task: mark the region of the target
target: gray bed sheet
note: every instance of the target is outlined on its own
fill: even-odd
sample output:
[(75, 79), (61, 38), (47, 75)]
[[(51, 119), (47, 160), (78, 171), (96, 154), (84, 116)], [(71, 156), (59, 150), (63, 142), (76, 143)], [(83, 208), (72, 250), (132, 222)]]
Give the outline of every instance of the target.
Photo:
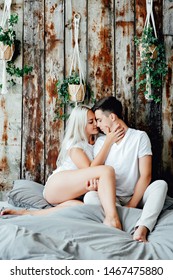
[(25, 216), (1, 216), (0, 223), (0, 260), (22, 260), (27, 259), (38, 260), (45, 259), (90, 260), (156, 260), (160, 259), (169, 260), (173, 260), (173, 210), (164, 210), (160, 215), (153, 232), (149, 234), (147, 243), (143, 243), (132, 240), (132, 234), (134, 225), (141, 214), (141, 210), (123, 207), (118, 207), (118, 211), (123, 225), (123, 231), (106, 226), (102, 222), (104, 218), (102, 209), (99, 206), (81, 205), (58, 210), (57, 212), (44, 216), (33, 216), (29, 215)]

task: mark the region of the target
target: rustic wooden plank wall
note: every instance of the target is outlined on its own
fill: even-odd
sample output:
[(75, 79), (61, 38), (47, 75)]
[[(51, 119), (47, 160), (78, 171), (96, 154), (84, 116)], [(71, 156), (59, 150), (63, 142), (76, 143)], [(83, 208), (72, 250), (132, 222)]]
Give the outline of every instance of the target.
[[(22, 105), (22, 83), (21, 79), (17, 79), (17, 83), (14, 87), (9, 89), (8, 95), (0, 95), (0, 189), (8, 188), (12, 186), (12, 181), (16, 178), (20, 177), (21, 163), (21, 141)], [(15, 26), (16, 31), (18, 35), (18, 38), (22, 38), (23, 26), (23, 0), (16, 0), (12, 5), (12, 13), (18, 13), (19, 17), (19, 21), (17, 26)], [(21, 67), (22, 63), (22, 56), (18, 57), (16, 62), (16, 66)], [(2, 17), (2, 12), (4, 1), (0, 0), (0, 20)], [(0, 60), (0, 83), (1, 85), (2, 73), (2, 64)]]
[(114, 86), (115, 82), (114, 73), (114, 28), (114, 5), (113, 1), (95, 1), (89, 0), (88, 3), (88, 65), (88, 79), (94, 92), (96, 98), (100, 98), (114, 93)]
[[(173, 126), (173, 73), (172, 69), (173, 55), (173, 33), (172, 16), (173, 6), (172, 1), (154, 0), (154, 13), (158, 35), (164, 37), (166, 48), (166, 54), (169, 70), (166, 80), (163, 86), (162, 103), (154, 104), (145, 100), (143, 94), (136, 94), (135, 79), (136, 68), (139, 63), (139, 57), (133, 41), (135, 35), (140, 35), (144, 25), (146, 14), (146, 2), (141, 0), (120, 1), (112, 0), (90, 0), (84, 1), (76, 0), (54, 0), (22, 1), (13, 1), (12, 10), (19, 13), (20, 23), (17, 27), (17, 35), (22, 41), (23, 52), (16, 62), (20, 65), (27, 64), (34, 66), (32, 74), (27, 76), (4, 96), (0, 95), (0, 188), (4, 190), (12, 187), (12, 181), (18, 178), (25, 178), (44, 183), (48, 176), (55, 167), (60, 145), (63, 135), (64, 123), (58, 120), (54, 122), (54, 111), (56, 98), (55, 83), (69, 73), (74, 43), (74, 27), (73, 20), (74, 14), (78, 12), (81, 16), (79, 36), (79, 44), (83, 71), (92, 88), (97, 99), (109, 95), (115, 95), (124, 105), (125, 118), (129, 125), (147, 131), (151, 139), (153, 147), (153, 172), (154, 178), (165, 178), (169, 183), (169, 193), (173, 195)], [(1, 15), (4, 1), (0, 0)]]
[(64, 38), (64, 11), (65, 9), (63, 0), (45, 1), (45, 117), (45, 142), (44, 147), (45, 155), (44, 168), (45, 172), (43, 174), (45, 175), (44, 182), (50, 174), (56, 167), (56, 161), (58, 154), (58, 148), (62, 139), (63, 133), (63, 122), (59, 121), (58, 120), (54, 122), (54, 112), (56, 97), (57, 95), (55, 90), (55, 86), (58, 79), (62, 79), (64, 75), (64, 64), (65, 60), (64, 51), (64, 47), (65, 43)]
[(135, 105), (134, 82), (134, 71), (135, 67), (134, 54), (135, 56), (134, 49), (134, 30), (135, 16), (134, 12), (135, 2), (132, 0), (130, 1), (115, 1), (115, 36), (116, 34), (115, 41), (115, 66), (116, 72), (115, 70), (116, 80), (116, 94), (117, 98), (121, 101), (125, 110), (124, 109), (125, 118), (129, 125), (134, 126), (135, 124)]
[(23, 63), (28, 65), (28, 64), (33, 66), (32, 75), (24, 79), (23, 86), (23, 104), (22, 117), (23, 121), (22, 126), (22, 166), (21, 164), (22, 177), (30, 179), (34, 178), (37, 181), (44, 181), (44, 108), (44, 81), (45, 77), (44, 58), (44, 24), (45, 20), (44, 5), (44, 1), (41, 0), (37, 1), (29, 1), (25, 0), (23, 5), (24, 15), (24, 30), (23, 38), (24, 42)]

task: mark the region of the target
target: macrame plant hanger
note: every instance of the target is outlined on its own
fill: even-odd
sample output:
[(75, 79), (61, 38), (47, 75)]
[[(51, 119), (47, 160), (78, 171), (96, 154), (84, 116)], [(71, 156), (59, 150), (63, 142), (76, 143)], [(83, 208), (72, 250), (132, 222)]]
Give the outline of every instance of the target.
[[(8, 92), (7, 87), (7, 83), (6, 78), (7, 80), (6, 73), (6, 62), (11, 60), (14, 52), (14, 45), (8, 46), (9, 45), (4, 45), (3, 42), (0, 42), (0, 59), (2, 60), (2, 64), (3, 68), (2, 71), (2, 89), (1, 93), (4, 94), (5, 94)], [(7, 29), (8, 31), (9, 25), (8, 19), (9, 21), (11, 14), (11, 6), (12, 0), (5, 0), (4, 5), (3, 13), (2, 17), (1, 24), (0, 24), (3, 30)]]
[[(147, 14), (145, 22), (144, 29), (147, 28), (152, 24), (154, 32), (155, 37), (157, 38), (157, 36), (155, 24), (153, 12), (153, 0), (146, 0), (146, 4)], [(152, 100), (151, 95), (152, 97), (152, 92), (150, 80), (150, 75), (148, 74), (146, 74), (146, 82), (147, 80), (146, 86), (146, 90), (148, 93), (149, 94), (145, 95), (146, 99), (151, 100)], [(156, 47), (152, 50), (153, 54), (156, 50)], [(150, 20), (151, 18), (151, 22), (150, 24)]]
[(71, 76), (73, 71), (76, 73), (78, 72), (79, 74), (80, 84), (78, 85), (70, 85), (69, 83), (69, 91), (70, 99), (73, 103), (74, 101), (76, 106), (77, 106), (77, 102), (81, 102), (84, 100), (85, 94), (85, 87), (84, 82), (85, 82), (82, 68), (81, 63), (79, 52), (79, 44), (78, 46), (79, 33), (80, 15), (81, 14), (75, 13), (74, 18), (74, 38), (75, 44), (73, 53), (72, 58), (71, 65), (69, 73), (69, 76)]

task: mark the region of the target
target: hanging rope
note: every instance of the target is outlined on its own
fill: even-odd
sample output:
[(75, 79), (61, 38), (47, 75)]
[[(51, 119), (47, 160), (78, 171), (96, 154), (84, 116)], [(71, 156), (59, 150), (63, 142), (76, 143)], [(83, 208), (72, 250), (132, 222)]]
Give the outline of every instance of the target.
[[(2, 61), (3, 71), (2, 72), (2, 89), (1, 93), (4, 94), (5, 94), (9, 91), (7, 89), (6, 76), (6, 62), (10, 60), (11, 60), (14, 50), (14, 46), (12, 46), (4, 45), (3, 42), (0, 42), (0, 58)], [(9, 21), (11, 14), (11, 6), (12, 0), (5, 0), (4, 6), (3, 13), (1, 21), (1, 24), (0, 24), (3, 30), (7, 29), (8, 31), (9, 25), (8, 19)]]
[(146, 3), (147, 14), (145, 23), (144, 28), (147, 27), (149, 27), (150, 23), (150, 19), (151, 17), (151, 21), (153, 26), (155, 36), (157, 39), (157, 36), (155, 24), (153, 12), (153, 0), (147, 0)]
[(80, 90), (82, 90), (83, 97), (81, 101), (80, 99), (80, 102), (83, 101), (85, 93), (84, 82), (84, 77), (82, 69), (80, 57), (79, 52), (79, 46), (78, 42), (79, 38), (79, 31), (80, 17), (81, 19), (80, 14), (76, 13), (74, 16), (74, 38), (75, 44), (73, 53), (72, 57), (71, 68), (70, 66), (69, 76), (71, 76), (73, 71), (75, 71), (75, 73), (79, 72), (80, 85), (76, 85), (76, 87), (74, 87), (74, 93), (73, 91), (74, 97), (73, 101), (75, 100), (77, 106), (77, 101), (79, 101), (77, 97), (77, 95)]

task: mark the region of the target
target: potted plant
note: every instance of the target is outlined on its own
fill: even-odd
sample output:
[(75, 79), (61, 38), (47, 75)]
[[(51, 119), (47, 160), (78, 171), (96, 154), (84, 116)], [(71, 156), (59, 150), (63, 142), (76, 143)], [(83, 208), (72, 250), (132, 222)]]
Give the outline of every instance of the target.
[(8, 21), (9, 24), (7, 29), (6, 29), (1, 26), (0, 27), (0, 59), (9, 61), (10, 60), (11, 60), (15, 49), (16, 33), (14, 29), (13, 28), (16, 23), (17, 25), (18, 19), (18, 15), (16, 14), (12, 14), (14, 15), (11, 15), (9, 20)]
[(138, 48), (140, 55), (140, 65), (137, 70), (136, 76), (137, 84), (137, 89), (144, 92), (146, 99), (151, 100), (157, 103), (161, 100), (160, 92), (159, 90), (166, 75), (168, 70), (167, 67), (165, 55), (165, 50), (163, 42), (157, 38), (154, 34), (153, 28), (149, 25), (149, 26), (145, 27), (142, 34), (141, 38), (135, 37), (135, 44)]
[[(16, 67), (14, 63), (15, 59), (17, 58), (20, 53), (20, 41), (16, 39), (16, 32), (14, 29), (14, 25), (18, 23), (18, 15), (16, 14), (12, 14), (9, 19), (8, 22), (8, 28), (4, 28), (0, 25), (0, 59), (4, 61), (5, 63), (5, 67), (4, 71), (8, 73), (11, 77), (22, 77), (26, 74), (30, 74), (33, 68), (32, 66), (23, 65), (25, 66), (22, 68)], [(7, 81), (12, 85), (16, 84), (15, 80), (12, 78)], [(2, 86), (4, 85), (0, 84), (0, 88), (4, 87)], [(2, 82), (6, 84), (6, 81), (5, 80)], [(5, 91), (7, 91), (6, 88)]]
[(74, 102), (83, 102), (85, 97), (86, 87), (83, 80), (80, 79), (79, 74), (72, 72), (72, 74), (67, 78), (68, 84), (67, 88), (69, 96), (69, 101)]
[(57, 96), (55, 111), (55, 115), (56, 113), (55, 119), (59, 119), (66, 120), (69, 116), (67, 108), (69, 104), (72, 108), (73, 107), (79, 102), (90, 102), (94, 103), (93, 93), (91, 90), (90, 85), (86, 83), (83, 73), (82, 69), (82, 65), (81, 63), (78, 43), (79, 35), (79, 28), (81, 16), (79, 13), (75, 13), (74, 16), (74, 37), (75, 45), (73, 51), (73, 53), (71, 59), (71, 64), (69, 74), (69, 76), (65, 78), (62, 82), (60, 81), (59, 80), (57, 84), (56, 82)]
[(56, 114), (55, 119), (60, 119), (65, 120), (67, 119), (69, 115), (68, 114), (64, 112), (66, 106), (74, 107), (76, 103), (80, 102), (84, 103), (85, 102), (90, 103), (88, 102), (94, 103), (94, 100), (93, 93), (89, 84), (87, 82), (85, 85), (83, 79), (81, 84), (81, 81), (78, 73), (74, 72), (72, 72), (70, 76), (66, 77), (63, 81), (58, 81), (56, 84), (57, 97), (56, 101), (55, 116)]

